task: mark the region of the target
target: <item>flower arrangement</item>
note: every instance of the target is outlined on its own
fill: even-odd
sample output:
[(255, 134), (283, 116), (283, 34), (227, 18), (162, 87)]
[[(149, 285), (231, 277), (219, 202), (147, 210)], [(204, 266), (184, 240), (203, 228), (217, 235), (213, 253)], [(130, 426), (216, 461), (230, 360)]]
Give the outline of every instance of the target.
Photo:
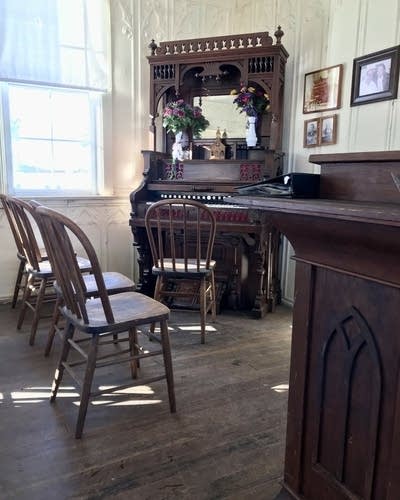
[(256, 117), (264, 111), (270, 103), (269, 95), (265, 93), (250, 86), (249, 87), (243, 86), (239, 92), (235, 89), (231, 91), (231, 95), (237, 96), (233, 99), (233, 103), (237, 105), (237, 109), (240, 109), (240, 113), (246, 113), (247, 116), (254, 116)]
[(191, 130), (194, 138), (200, 137), (201, 132), (205, 130), (209, 125), (209, 121), (204, 116), (200, 107), (197, 106), (193, 107), (189, 104), (185, 103), (183, 99), (179, 99), (179, 100), (168, 103), (163, 112), (163, 127), (166, 128), (167, 132), (171, 132), (176, 135), (179, 132), (187, 129)]

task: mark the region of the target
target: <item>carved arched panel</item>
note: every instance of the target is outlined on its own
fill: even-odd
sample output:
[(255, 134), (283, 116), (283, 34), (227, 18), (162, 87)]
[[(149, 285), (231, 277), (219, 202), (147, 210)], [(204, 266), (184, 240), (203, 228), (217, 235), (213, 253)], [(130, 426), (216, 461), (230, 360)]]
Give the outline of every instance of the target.
[[(375, 464), (382, 393), (382, 371), (380, 359), (373, 333), (365, 318), (355, 307), (351, 307), (336, 324), (323, 347), (319, 361), (319, 382), (317, 439), (313, 453), (313, 462), (350, 491), (355, 492), (362, 498), (371, 498)], [(363, 476), (352, 474), (355, 469), (366, 471)], [(365, 380), (369, 380), (369, 385), (365, 388)], [(364, 393), (361, 401), (359, 397)], [(358, 445), (364, 443), (363, 448)]]

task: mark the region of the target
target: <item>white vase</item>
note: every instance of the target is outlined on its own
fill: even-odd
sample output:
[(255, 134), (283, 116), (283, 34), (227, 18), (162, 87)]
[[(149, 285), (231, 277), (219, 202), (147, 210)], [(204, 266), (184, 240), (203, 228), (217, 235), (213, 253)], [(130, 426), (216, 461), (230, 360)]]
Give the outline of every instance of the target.
[(172, 147), (172, 155), (173, 161), (182, 161), (190, 158), (190, 143), (189, 136), (186, 130), (175, 133), (175, 141)]
[(246, 142), (248, 147), (255, 147), (257, 143), (257, 137), (256, 132), (255, 125), (257, 118), (258, 117), (252, 116), (248, 116), (248, 119), (246, 133)]

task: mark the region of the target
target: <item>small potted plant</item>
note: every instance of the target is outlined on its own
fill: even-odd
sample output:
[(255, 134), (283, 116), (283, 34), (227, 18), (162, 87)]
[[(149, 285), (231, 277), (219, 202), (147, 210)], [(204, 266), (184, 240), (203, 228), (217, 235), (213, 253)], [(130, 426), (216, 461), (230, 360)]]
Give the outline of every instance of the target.
[(173, 133), (175, 137), (175, 141), (173, 147), (173, 159), (181, 161), (190, 157), (189, 144), (189, 133), (194, 138), (199, 138), (201, 134), (208, 126), (209, 122), (204, 116), (200, 107), (197, 106), (193, 107), (187, 103), (186, 104), (182, 98), (168, 103), (164, 109), (162, 117), (163, 119), (162, 123), (167, 132)]

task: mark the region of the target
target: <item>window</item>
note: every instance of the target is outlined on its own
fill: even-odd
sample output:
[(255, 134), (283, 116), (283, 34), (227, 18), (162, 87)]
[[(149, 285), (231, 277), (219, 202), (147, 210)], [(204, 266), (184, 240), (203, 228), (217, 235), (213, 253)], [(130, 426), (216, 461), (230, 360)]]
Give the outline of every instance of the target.
[(4, 144), (7, 169), (7, 185), (14, 194), (53, 194), (92, 194), (99, 190), (97, 173), (102, 171), (102, 163), (101, 132), (98, 125), (101, 120), (101, 95), (85, 91), (13, 84), (3, 84)]
[[(109, 87), (107, 55), (109, 30), (108, 2), (103, 0), (3, 0), (0, 4), (0, 75), (3, 175), (6, 180), (8, 192), (19, 195), (75, 195), (96, 194), (101, 192), (103, 167), (102, 126), (102, 97)], [(23, 28), (24, 37), (17, 35)]]

